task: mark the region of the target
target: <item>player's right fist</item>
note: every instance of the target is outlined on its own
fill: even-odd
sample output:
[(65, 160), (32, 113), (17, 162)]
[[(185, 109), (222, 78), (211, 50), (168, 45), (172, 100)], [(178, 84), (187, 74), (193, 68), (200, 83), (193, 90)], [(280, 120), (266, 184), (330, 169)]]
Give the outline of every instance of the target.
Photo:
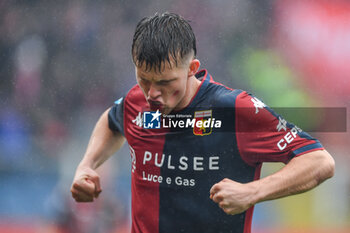
[(98, 174), (92, 169), (88, 167), (78, 167), (72, 184), (71, 189), (72, 197), (78, 202), (92, 202), (101, 192), (102, 191), (100, 185), (100, 178)]

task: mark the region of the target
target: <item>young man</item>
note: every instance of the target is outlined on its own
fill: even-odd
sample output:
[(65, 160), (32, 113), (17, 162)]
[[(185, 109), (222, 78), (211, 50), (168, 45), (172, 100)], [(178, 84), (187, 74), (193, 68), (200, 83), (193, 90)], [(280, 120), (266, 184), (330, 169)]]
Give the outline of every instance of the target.
[[(332, 177), (334, 172), (334, 161), (319, 142), (275, 113), (257, 98), (241, 90), (233, 90), (215, 82), (206, 70), (198, 71), (200, 63), (196, 58), (196, 40), (190, 25), (181, 17), (175, 14), (165, 13), (145, 18), (138, 23), (133, 40), (132, 51), (137, 83), (129, 92), (112, 107), (103, 113), (93, 132), (85, 154), (77, 169), (71, 189), (73, 198), (79, 202), (90, 202), (97, 198), (101, 191), (99, 176), (94, 170), (99, 166), (121, 147), (126, 138), (129, 145), (132, 158), (132, 231), (145, 233), (170, 232), (250, 232), (253, 208), (256, 203), (304, 192), (313, 188), (328, 178)], [(259, 180), (260, 170), (262, 163), (273, 161), (287, 163), (284, 168), (274, 174)], [(181, 121), (171, 116), (190, 116), (180, 128), (170, 122)], [(154, 129), (147, 129), (151, 125)]]

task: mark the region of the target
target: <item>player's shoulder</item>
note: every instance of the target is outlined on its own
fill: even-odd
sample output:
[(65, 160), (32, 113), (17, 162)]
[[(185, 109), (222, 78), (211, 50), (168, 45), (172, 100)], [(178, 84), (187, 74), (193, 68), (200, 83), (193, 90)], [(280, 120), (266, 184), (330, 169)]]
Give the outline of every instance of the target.
[(214, 101), (216, 106), (225, 106), (225, 107), (229, 106), (234, 107), (237, 100), (238, 99), (243, 98), (240, 96), (243, 96), (247, 94), (247, 92), (243, 90), (239, 89), (234, 89), (226, 86), (220, 83), (214, 81), (210, 81), (208, 88), (209, 95), (212, 96), (213, 100)]
[(237, 113), (241, 115), (249, 115), (253, 112), (256, 112), (256, 109), (265, 109), (269, 112), (271, 112), (264, 102), (258, 98), (253, 94), (247, 91), (240, 89), (236, 89), (230, 88), (220, 83), (215, 82), (211, 81), (209, 90), (212, 89), (210, 94), (212, 95), (213, 100), (213, 104), (218, 107), (226, 107), (235, 108)]
[(238, 96), (237, 94), (236, 103), (236, 107), (247, 108), (252, 108), (258, 106), (267, 107), (263, 101), (261, 100), (253, 94), (249, 92), (245, 91), (241, 91), (241, 92)]
[(259, 99), (253, 94), (248, 91), (240, 89), (234, 89), (226, 86), (220, 83), (215, 82), (211, 82), (211, 85), (214, 90), (214, 96), (218, 102), (227, 103), (232, 103), (232, 100), (236, 106), (237, 105), (238, 105), (246, 107), (251, 107), (252, 102), (253, 104), (258, 102), (262, 104), (263, 104), (261, 100)]

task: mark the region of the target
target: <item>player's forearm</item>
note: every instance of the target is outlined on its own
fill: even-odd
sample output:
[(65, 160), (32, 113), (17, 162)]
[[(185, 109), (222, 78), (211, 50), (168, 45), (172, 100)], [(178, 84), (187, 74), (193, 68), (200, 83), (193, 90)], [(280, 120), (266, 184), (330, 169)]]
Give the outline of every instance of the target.
[(307, 191), (313, 188), (325, 180), (333, 176), (334, 172), (334, 159), (325, 151), (314, 151), (293, 159), (284, 167), (279, 171), (260, 180), (252, 182), (256, 189), (256, 193), (253, 199), (254, 204), (262, 201), (275, 199)]
[(121, 147), (125, 141), (124, 137), (120, 133), (116, 133), (110, 130), (108, 126), (108, 115), (109, 109), (104, 112), (96, 124), (87, 147), (84, 157), (79, 165), (80, 166), (87, 166), (93, 169), (95, 169), (101, 165), (105, 161)]

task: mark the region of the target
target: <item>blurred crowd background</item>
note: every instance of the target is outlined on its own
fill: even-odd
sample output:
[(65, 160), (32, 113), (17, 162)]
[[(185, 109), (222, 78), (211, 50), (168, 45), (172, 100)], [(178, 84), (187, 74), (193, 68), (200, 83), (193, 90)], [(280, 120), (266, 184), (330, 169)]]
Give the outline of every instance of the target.
[[(76, 0), (66, 1), (24, 0), (12, 1), (0, 0), (0, 232), (62, 232), (89, 233), (128, 232), (130, 228), (130, 156), (126, 146), (99, 169), (102, 179), (103, 192), (94, 204), (76, 204), (70, 196), (70, 187), (76, 167), (83, 155), (94, 125), (101, 113), (135, 84), (134, 70), (130, 54), (133, 32), (138, 21), (143, 17), (166, 11), (178, 13), (190, 21), (197, 37), (198, 55), (202, 68), (207, 68), (215, 80), (233, 88), (251, 91), (271, 107), (350, 107), (350, 2), (345, 0), (326, 1), (276, 0), (263, 1), (231, 0), (180, 0), (126, 1)], [(318, 137), (336, 160), (336, 176), (311, 192), (276, 201), (257, 204), (253, 221), (253, 232), (261, 233), (276, 232), (350, 232), (350, 182), (349, 135), (347, 126), (343, 122), (340, 129), (329, 132), (311, 132), (312, 136)], [(264, 176), (280, 168), (280, 164), (267, 164), (262, 167)], [(339, 121), (336, 116), (320, 123), (330, 125)], [(321, 116), (314, 115), (315, 121)]]

